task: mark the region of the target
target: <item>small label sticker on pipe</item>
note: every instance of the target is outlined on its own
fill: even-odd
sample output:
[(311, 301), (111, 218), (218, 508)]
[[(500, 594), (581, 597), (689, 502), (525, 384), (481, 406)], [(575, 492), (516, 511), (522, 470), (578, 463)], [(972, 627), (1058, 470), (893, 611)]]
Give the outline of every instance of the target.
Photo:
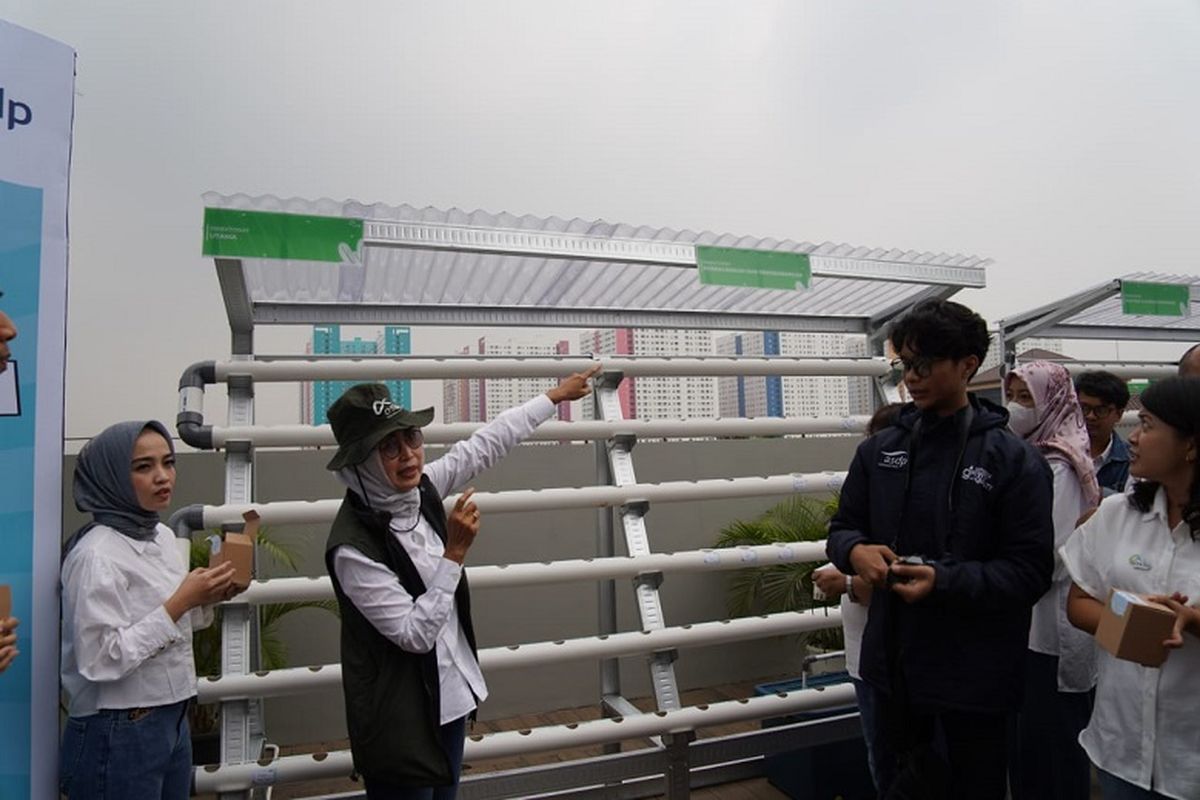
[(277, 781), (277, 768), (273, 766), (265, 768), (258, 769), (253, 772), (251, 776), (251, 785), (257, 787), (274, 785)]
[(747, 549), (741, 552), (741, 562), (749, 564), (757, 563), (758, 559), (757, 552)]
[(715, 551), (706, 551), (703, 557), (703, 562), (707, 565), (711, 566), (720, 564), (721, 560), (721, 556), (719, 552)]
[(804, 492), (807, 490), (808, 480), (806, 476), (801, 474), (793, 474), (792, 479), (792, 491), (798, 493)]

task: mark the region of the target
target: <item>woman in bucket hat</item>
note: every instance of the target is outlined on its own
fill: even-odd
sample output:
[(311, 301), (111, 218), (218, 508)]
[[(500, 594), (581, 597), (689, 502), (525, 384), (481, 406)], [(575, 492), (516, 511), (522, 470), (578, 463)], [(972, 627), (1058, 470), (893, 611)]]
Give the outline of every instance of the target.
[(467, 721), (488, 692), (477, 661), (468, 587), (462, 564), (479, 528), (479, 511), (466, 488), (448, 515), (442, 500), (492, 465), (554, 415), (557, 403), (585, 397), (596, 369), (571, 375), (550, 391), (505, 412), (432, 463), (425, 464), (422, 429), (433, 420), (433, 408), (413, 412), (396, 405), (382, 384), (360, 384), (349, 388), (327, 412), (339, 448), (328, 466), (348, 488), (328, 540), (325, 557), (342, 615), (341, 654), (347, 720), (355, 769), (362, 777), (370, 800), (452, 800), (457, 790)]

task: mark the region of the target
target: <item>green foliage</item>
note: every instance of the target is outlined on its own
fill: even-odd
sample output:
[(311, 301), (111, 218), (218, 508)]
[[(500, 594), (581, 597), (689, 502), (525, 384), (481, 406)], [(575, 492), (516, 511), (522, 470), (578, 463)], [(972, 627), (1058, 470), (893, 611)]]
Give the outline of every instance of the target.
[[(288, 651), (280, 636), (280, 621), (289, 614), (304, 609), (316, 609), (340, 616), (336, 600), (324, 600), (266, 604), (258, 607), (260, 668), (268, 671), (288, 667)], [(221, 611), (219, 607), (214, 610), (213, 625), (193, 633), (193, 647), (197, 675), (201, 677), (219, 675), (221, 666)], [(256, 540), (258, 555), (264, 555), (278, 567), (292, 573), (298, 572), (297, 550), (291, 543), (278, 537), (267, 528), (260, 528)], [(191, 545), (191, 569), (208, 565), (210, 554), (209, 537), (219, 531), (208, 531), (203, 537), (193, 539)], [(195, 706), (192, 720), (193, 730), (202, 731), (214, 729), (217, 719), (215, 706)]]
[[(727, 604), (730, 617), (748, 616), (828, 607), (836, 603), (815, 601), (813, 597), (812, 573), (819, 564), (811, 562), (780, 564), (737, 571), (730, 577)], [(735, 521), (722, 530), (716, 543), (716, 547), (757, 546), (778, 543), (819, 541), (826, 538), (829, 521), (837, 509), (838, 499), (836, 495), (823, 501), (803, 496), (794, 496), (774, 506), (755, 519), (748, 521)], [(833, 650), (844, 648), (841, 628), (833, 628), (800, 635), (802, 643)]]

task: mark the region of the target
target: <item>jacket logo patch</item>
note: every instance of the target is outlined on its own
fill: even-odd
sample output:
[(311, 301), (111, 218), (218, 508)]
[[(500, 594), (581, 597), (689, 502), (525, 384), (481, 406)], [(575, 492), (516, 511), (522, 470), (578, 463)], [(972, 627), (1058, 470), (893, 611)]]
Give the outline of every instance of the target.
[(881, 451), (879, 466), (888, 469), (893, 469), (898, 470), (903, 469), (907, 466), (909, 459), (909, 455), (907, 451)]
[(985, 490), (990, 491), (993, 489), (992, 476), (990, 472), (984, 468), (977, 466), (968, 466), (963, 469), (961, 476), (962, 480), (971, 482), (977, 484)]
[(1135, 554), (1129, 557), (1129, 563), (1135, 570), (1144, 571), (1148, 571), (1152, 569), (1151, 564), (1146, 561), (1139, 554)]

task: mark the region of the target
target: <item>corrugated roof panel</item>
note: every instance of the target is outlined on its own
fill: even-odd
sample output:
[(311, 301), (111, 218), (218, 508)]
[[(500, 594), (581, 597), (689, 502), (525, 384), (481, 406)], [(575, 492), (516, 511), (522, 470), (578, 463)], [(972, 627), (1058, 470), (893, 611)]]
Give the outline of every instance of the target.
[[(933, 284), (907, 265), (929, 265), (934, 268), (979, 270), (990, 262), (976, 257), (871, 248), (828, 242), (820, 243), (628, 225), (603, 221), (435, 208), (304, 199), (205, 195), (207, 206), (377, 220), (388, 223), (386, 230), (428, 230), (432, 237), (477, 235), (470, 231), (448, 234), (443, 226), (456, 225), (484, 231), (505, 252), (435, 249), (405, 245), (365, 246), (361, 263), (332, 264), (297, 261), (243, 259), (243, 267), (251, 302), (280, 305), (347, 304), (519, 308), (585, 312), (590, 309), (701, 312), (717, 314), (774, 314), (866, 318)], [(861, 265), (815, 278), (809, 292), (793, 292), (700, 284), (695, 268), (619, 260), (652, 242), (679, 243), (688, 247), (704, 244), (859, 260)], [(581, 256), (608, 247), (602, 260), (509, 247), (506, 242), (524, 243), (539, 233), (594, 238), (597, 244), (576, 238)], [(858, 278), (861, 274), (897, 275), (894, 279)], [(926, 271), (934, 282), (944, 282), (943, 273)]]
[(1060, 327), (1081, 326), (1189, 330), (1200, 330), (1200, 276), (1159, 273), (1142, 271), (1128, 274), (1120, 278), (1127, 281), (1184, 284), (1191, 285), (1191, 315), (1186, 317), (1174, 317), (1135, 315), (1124, 315), (1122, 308), (1122, 302), (1119, 295), (1107, 299), (1080, 313), (1060, 323)]

